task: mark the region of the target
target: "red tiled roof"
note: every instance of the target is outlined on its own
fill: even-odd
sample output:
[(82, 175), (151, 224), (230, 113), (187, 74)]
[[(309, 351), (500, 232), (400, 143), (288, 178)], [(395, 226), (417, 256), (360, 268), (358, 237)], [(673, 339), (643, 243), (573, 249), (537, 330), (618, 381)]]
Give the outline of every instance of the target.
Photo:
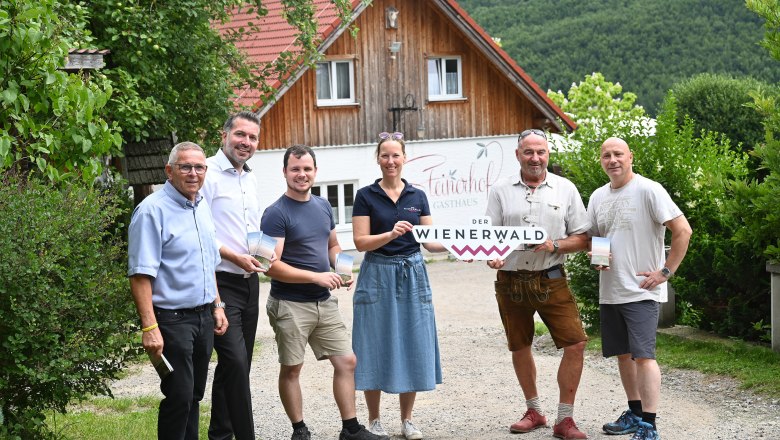
[[(262, 3), (269, 13), (265, 16), (260, 18), (255, 14), (247, 14), (234, 9), (229, 22), (216, 26), (218, 30), (224, 34), (252, 24), (261, 28), (263, 33), (249, 34), (236, 43), (237, 47), (245, 53), (252, 62), (262, 64), (274, 61), (283, 51), (297, 52), (300, 48), (294, 45), (297, 30), (287, 23), (282, 14), (284, 8), (280, 0), (267, 0)], [(475, 32), (477, 37), (489, 46), (500, 58), (531, 90), (539, 98), (571, 129), (576, 128), (576, 123), (551, 101), (547, 95), (513, 59), (500, 47), (492, 39), (454, 0), (425, 0), (433, 1), (449, 15), (455, 14), (465, 22)], [(334, 31), (338, 30), (341, 23), (332, 0), (311, 0), (317, 11), (315, 15), (321, 40), (325, 41)], [(240, 104), (258, 108), (262, 106), (260, 91), (247, 89), (240, 91), (238, 100)], [(273, 88), (280, 89), (283, 83), (276, 77), (268, 82)], [(360, 4), (361, 0), (352, 0), (352, 10), (355, 11)], [(321, 47), (323, 52), (328, 47)], [(288, 74), (293, 75), (295, 71)]]
[[(246, 34), (235, 44), (249, 59), (252, 63), (260, 65), (275, 61), (282, 52), (289, 51), (294, 53), (300, 51), (300, 47), (295, 44), (297, 30), (287, 22), (283, 16), (284, 7), (281, 0), (269, 0), (262, 3), (267, 10), (267, 15), (261, 17), (256, 13), (249, 14), (245, 12), (247, 8), (237, 8), (230, 12), (231, 18), (229, 22), (214, 26), (223, 34), (237, 31), (241, 28), (247, 28), (253, 25), (262, 29), (262, 33)], [(315, 16), (318, 23), (318, 32), (323, 41), (340, 27), (341, 22), (334, 4), (331, 0), (311, 0), (316, 11)], [(261, 94), (259, 90), (241, 90), (238, 101), (240, 104), (254, 107), (258, 105)], [(283, 83), (277, 78), (272, 78), (268, 83), (275, 88), (279, 88)], [(353, 0), (352, 8), (353, 10), (360, 4), (360, 0)]]

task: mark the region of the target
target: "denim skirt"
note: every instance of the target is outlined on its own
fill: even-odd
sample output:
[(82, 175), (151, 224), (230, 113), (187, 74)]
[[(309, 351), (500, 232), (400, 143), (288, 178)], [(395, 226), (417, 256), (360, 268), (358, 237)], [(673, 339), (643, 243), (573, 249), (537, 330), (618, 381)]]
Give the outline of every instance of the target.
[(442, 383), (440, 357), (430, 283), (421, 252), (405, 256), (387, 256), (367, 251), (361, 266), (353, 299), (353, 350), (358, 358), (355, 373), (356, 390), (379, 390), (390, 393), (401, 393), (432, 390), (436, 385)]

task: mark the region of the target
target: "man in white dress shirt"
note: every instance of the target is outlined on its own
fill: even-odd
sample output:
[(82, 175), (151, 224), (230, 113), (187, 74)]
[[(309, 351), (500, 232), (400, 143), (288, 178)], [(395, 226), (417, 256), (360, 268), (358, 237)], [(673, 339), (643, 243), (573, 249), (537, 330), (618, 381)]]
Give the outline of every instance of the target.
[(216, 270), (216, 279), (229, 323), (228, 331), (224, 335), (215, 337), (214, 347), (218, 355), (218, 363), (214, 373), (211, 418), (208, 434), (209, 440), (238, 439), (255, 439), (249, 376), (259, 312), (259, 285), (258, 272), (262, 272), (259, 261), (248, 253), (247, 233), (260, 231), (260, 220), (262, 212), (259, 205), (255, 175), (246, 162), (253, 156), (259, 144), (260, 118), (255, 113), (243, 111), (228, 118), (223, 127), (221, 149), (207, 161), (209, 167), (202, 192), (209, 204), (214, 220), (222, 260)]

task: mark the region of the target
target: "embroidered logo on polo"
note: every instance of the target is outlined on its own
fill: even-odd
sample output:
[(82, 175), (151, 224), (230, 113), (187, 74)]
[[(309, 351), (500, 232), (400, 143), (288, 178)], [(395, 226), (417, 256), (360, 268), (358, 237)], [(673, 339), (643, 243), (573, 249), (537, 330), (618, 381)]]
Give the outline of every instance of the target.
[(414, 213), (416, 214), (421, 212), (421, 209), (420, 209), (416, 207), (404, 207), (403, 209), (409, 212)]
[(547, 233), (543, 228), (535, 227), (516, 227), (492, 226), (490, 217), (481, 217), (472, 219), (469, 225), (451, 226), (427, 225), (417, 225), (413, 227), (413, 234), (419, 243), (436, 242), (443, 244), (456, 258), (463, 260), (482, 260), (503, 259), (511, 252), (523, 244), (539, 244), (547, 241)]

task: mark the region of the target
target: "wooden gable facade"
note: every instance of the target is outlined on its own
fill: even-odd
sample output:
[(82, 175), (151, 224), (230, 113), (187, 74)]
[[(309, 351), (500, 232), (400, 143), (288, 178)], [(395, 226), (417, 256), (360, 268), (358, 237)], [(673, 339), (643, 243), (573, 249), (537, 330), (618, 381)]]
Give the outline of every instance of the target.
[[(541, 128), (554, 132), (573, 129), (575, 125), (522, 70), (453, 0), (373, 0), (369, 6), (355, 1), (354, 25), (360, 30), (356, 38), (341, 29), (324, 36), (323, 61), (349, 60), (354, 68), (354, 104), (318, 106), (316, 70), (304, 67), (285, 85), (280, 85), (276, 100), (267, 104), (257, 101), (252, 104), (262, 116), (261, 149), (280, 149), (295, 144), (319, 146), (375, 143), (377, 133), (384, 131), (402, 131), (407, 140), (428, 140), (517, 134), (526, 128)], [(433, 58), (456, 58), (460, 60), (461, 96), (455, 99), (431, 100), (428, 96), (428, 61)], [(395, 28), (388, 26), (388, 12), (396, 12)], [(270, 0), (267, 5), (271, 14), (279, 11)], [(396, 53), (390, 51), (393, 42), (401, 44)], [(253, 44), (262, 44), (262, 34)]]

